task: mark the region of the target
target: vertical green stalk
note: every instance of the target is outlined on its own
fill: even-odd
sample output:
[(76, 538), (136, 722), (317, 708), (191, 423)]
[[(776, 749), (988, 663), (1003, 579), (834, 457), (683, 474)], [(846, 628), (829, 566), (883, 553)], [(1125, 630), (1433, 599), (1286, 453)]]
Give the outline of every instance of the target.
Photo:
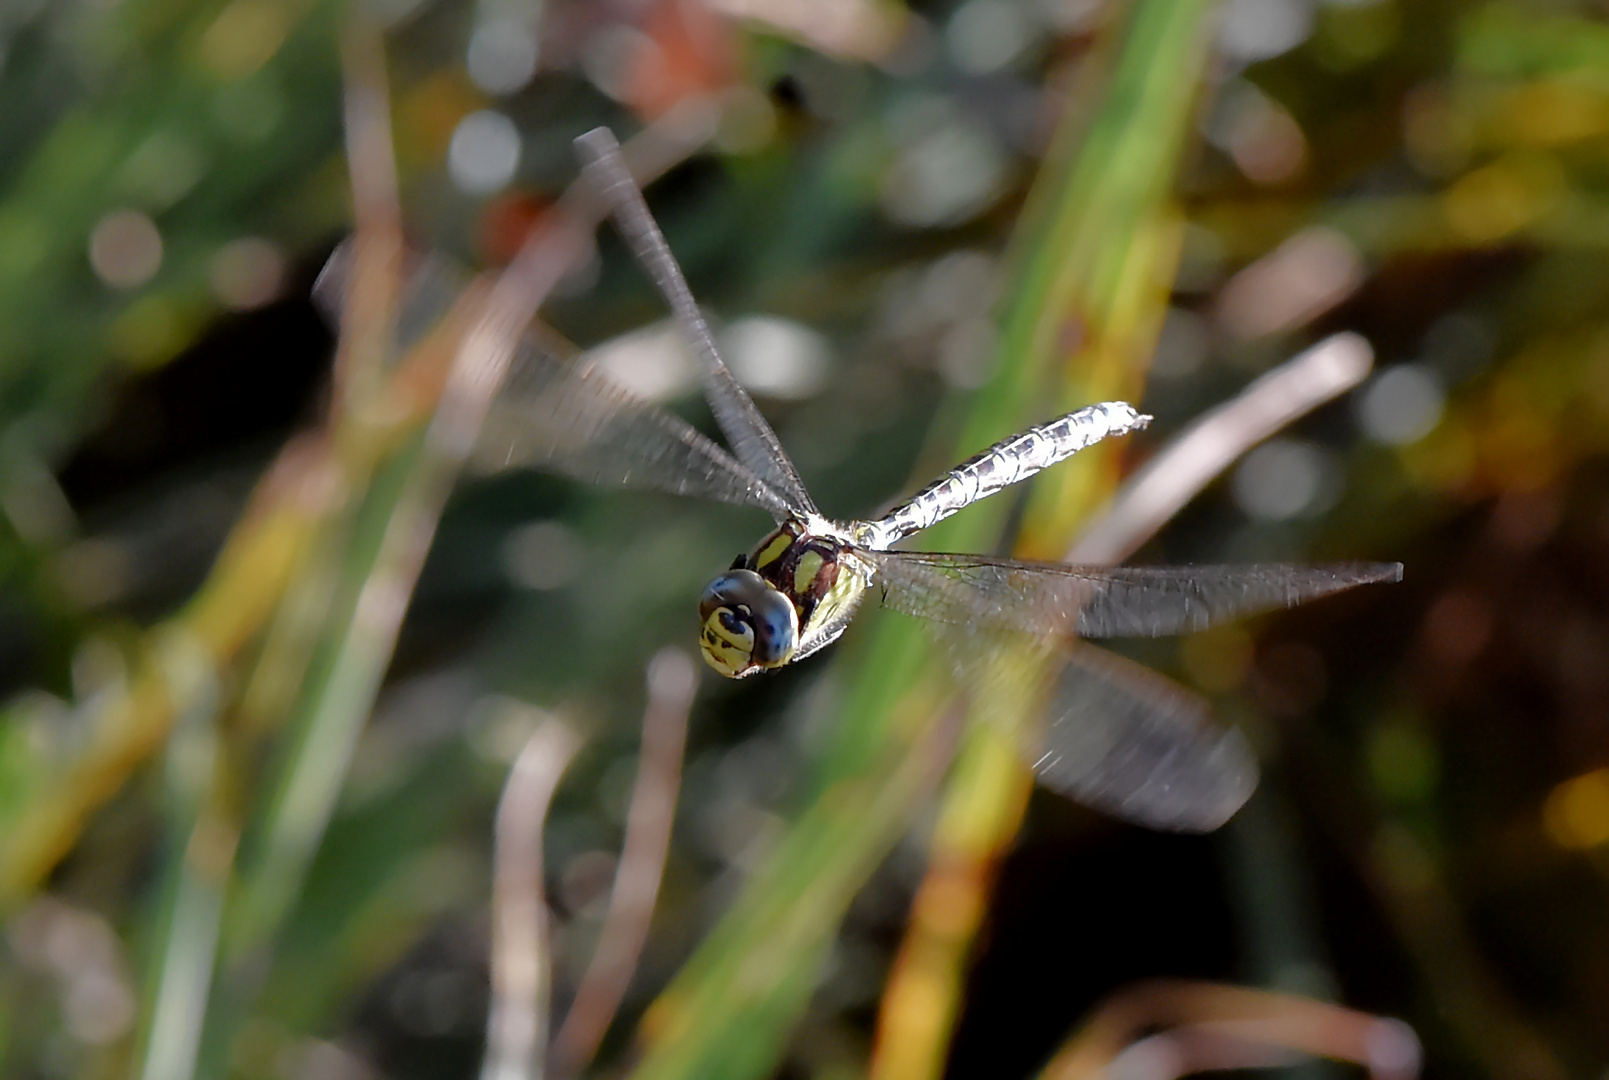
[(197, 648), (168, 648), (163, 657), (163, 675), (190, 706), (177, 720), (169, 739), (165, 773), (173, 849), (168, 900), (159, 911), (151, 988), (136, 1042), (140, 1076), (146, 1080), (187, 1080), (194, 1075), (215, 960), (220, 916), (236, 837), (232, 819), (224, 809), (226, 780), (225, 753), (218, 725), (219, 689), (209, 660)]
[(337, 600), (333, 618), (293, 723), (293, 740), (277, 777), (258, 836), (251, 837), (241, 865), (238, 895), (232, 902), (225, 947), (226, 960), (238, 961), (266, 945), (294, 902), (334, 807), (350, 756), (390, 658), (390, 638), (370, 631), (360, 610), (364, 588), (379, 572), (387, 529), (399, 513), (418, 467), (420, 448), (416, 446), (380, 471), (359, 516), (342, 599)]
[(167, 912), (157, 973), (157, 988), (151, 1004), (147, 1030), (141, 1036), (140, 1076), (144, 1080), (186, 1080), (195, 1075), (201, 1037), (209, 1001), (234, 833), (204, 810), (179, 857), (177, 878)]
[(400, 603), (410, 592), (420, 536), (410, 536), (411, 543), (400, 546), (395, 533), (417, 530), (421, 513), (431, 526), (448, 482), (425, 458), (422, 436), (377, 473), (357, 516), (341, 588), (331, 606), (330, 616), (291, 724), (292, 738), (276, 772), (266, 805), (244, 843), (235, 885), (222, 912), (216, 1001), (209, 1010), (201, 1053), (204, 1072), (222, 1071), (237, 1027), (248, 1013), (276, 934), (292, 910), (335, 807), (353, 751), (389, 663), (398, 621), (379, 617), (364, 600), (381, 590)]

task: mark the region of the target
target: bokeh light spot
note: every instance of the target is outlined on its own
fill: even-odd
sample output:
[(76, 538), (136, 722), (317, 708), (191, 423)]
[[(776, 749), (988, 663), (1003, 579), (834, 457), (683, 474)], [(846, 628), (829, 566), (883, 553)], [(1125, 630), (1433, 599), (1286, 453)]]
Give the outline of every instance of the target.
[(1306, 161), (1306, 141), (1300, 128), (1287, 111), (1272, 106), (1242, 118), (1230, 137), (1230, 153), (1243, 174), (1249, 179), (1260, 184), (1276, 184), (1294, 178), (1302, 172)]
[(282, 45), (289, 28), (287, 6), (271, 0), (234, 0), (217, 17), (203, 34), (198, 46), (201, 62), (217, 77), (228, 80), (240, 78), (255, 72), (270, 60)]
[(148, 283), (160, 269), (163, 256), (163, 244), (160, 232), (150, 217), (138, 211), (125, 209), (111, 212), (101, 218), (92, 231), (89, 244), (89, 259), (96, 274), (106, 284), (117, 289), (131, 289)]
[(246, 237), (227, 244), (215, 255), (209, 269), (209, 285), (220, 301), (229, 308), (240, 311), (255, 309), (271, 302), (279, 296), (286, 270), (286, 258), (278, 246), (269, 240), (257, 237)]
[(1600, 768), (1560, 783), (1547, 797), (1542, 812), (1544, 829), (1552, 840), (1562, 848), (1578, 850), (1596, 847), (1609, 841), (1609, 769)]
[(448, 169), (451, 177), (460, 190), (470, 195), (488, 195), (499, 191), (511, 182), (518, 166), (521, 148), (519, 132), (511, 120), (502, 114), (491, 110), (482, 110), (466, 116), (454, 130), (448, 150)]
[(481, 89), (490, 94), (503, 95), (514, 93), (528, 84), (536, 72), (539, 54), (537, 35), (529, 21), (503, 18), (489, 20), (476, 27), (468, 46), (466, 64), (471, 80)]
[(818, 393), (824, 386), (830, 372), (831, 348), (823, 335), (797, 322), (769, 316), (753, 316), (734, 321), (720, 336), (732, 371), (743, 385), (757, 394), (784, 399), (803, 399)]
[(662, 321), (605, 341), (587, 352), (586, 358), (622, 387), (649, 401), (671, 400), (690, 390), (698, 380), (699, 370), (697, 363), (685, 346), (677, 328), (670, 321)]
[(1395, 445), (1411, 444), (1428, 435), (1440, 421), (1445, 407), (1445, 391), (1440, 380), (1433, 371), (1418, 365), (1399, 365), (1380, 373), (1357, 399), (1357, 415), (1364, 432), (1375, 441)]
[(956, 67), (967, 74), (982, 75), (1002, 69), (1018, 57), (1031, 42), (1033, 29), (1023, 8), (1010, 0), (969, 0), (952, 15), (946, 29), (946, 43)]
[(885, 176), (881, 192), (883, 209), (894, 222), (920, 227), (960, 224), (986, 209), (1002, 191), (1006, 175), (1006, 162), (989, 137), (962, 122), (942, 125), (913, 141), (901, 152)]
[(1306, 0), (1230, 0), (1224, 7), (1220, 23), (1218, 43), (1223, 52), (1232, 59), (1248, 63), (1271, 58), (1293, 49), (1307, 39), (1313, 30), (1314, 14)]
[(655, 76), (663, 72), (667, 65), (663, 52), (653, 39), (634, 27), (623, 24), (616, 24), (601, 29), (589, 36), (580, 58), (582, 71), (598, 90), (616, 100), (626, 98), (633, 79)]
[(1325, 450), (1308, 443), (1277, 438), (1257, 448), (1247, 455), (1233, 476), (1232, 491), (1236, 503), (1251, 517), (1271, 521), (1279, 521), (1327, 509), (1334, 466)]
[(1477, 244), (1495, 242), (1533, 223), (1551, 209), (1563, 194), (1565, 182), (1557, 162), (1545, 155), (1514, 153), (1465, 175), (1443, 197), (1444, 212), (1451, 228), (1465, 240)]

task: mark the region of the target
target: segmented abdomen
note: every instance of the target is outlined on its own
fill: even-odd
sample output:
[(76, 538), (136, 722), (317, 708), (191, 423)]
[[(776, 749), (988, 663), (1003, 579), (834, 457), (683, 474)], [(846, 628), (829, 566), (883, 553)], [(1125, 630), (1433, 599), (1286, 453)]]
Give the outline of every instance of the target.
[(1152, 419), (1122, 402), (1106, 402), (1086, 407), (1002, 440), (951, 470), (879, 520), (868, 524), (862, 543), (876, 550), (883, 550), (901, 538), (928, 527), (972, 503), (1019, 482), (1105, 438), (1143, 428)]

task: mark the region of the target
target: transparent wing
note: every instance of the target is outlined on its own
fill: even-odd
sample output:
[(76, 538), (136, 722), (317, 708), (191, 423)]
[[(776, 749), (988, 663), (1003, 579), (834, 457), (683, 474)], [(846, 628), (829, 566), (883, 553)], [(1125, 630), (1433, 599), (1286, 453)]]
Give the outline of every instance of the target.
[(1096, 637), (1159, 636), (1200, 630), (1227, 619), (1290, 606), (1367, 583), (1401, 580), (1400, 563), (1344, 563), (1324, 565), (1260, 564), (1241, 566), (1128, 567), (1101, 568), (1015, 561), (984, 556), (894, 551), (866, 554), (876, 560), (885, 605), (909, 615), (956, 625), (1018, 630), (1037, 635)]
[(576, 139), (575, 146), (600, 195), (609, 203), (621, 233), (670, 306), (702, 363), (706, 396), (717, 421), (740, 462), (800, 512), (818, 513), (794, 466), (750, 397), (727, 368), (669, 247), (647, 207), (640, 190), (621, 157), (619, 145), (608, 128), (597, 128)]
[[(1072, 640), (1076, 636), (1160, 635), (1201, 629), (1225, 619), (1294, 604), (1369, 582), (1400, 580), (1401, 564), (1365, 564), (1099, 568), (1020, 562), (983, 556), (867, 551), (877, 565), (876, 580), (886, 607), (927, 620), (979, 710), (994, 722), (1021, 727), (1024, 717), (1042, 718), (1038, 741), (1018, 740), (1042, 748), (1033, 764), (1043, 784), (1103, 812), (1152, 827), (1203, 832), (1220, 826), (1246, 801), (1256, 784), (1256, 761), (1240, 734), (1215, 727), (1202, 700), (1138, 664)], [(1037, 697), (1023, 687), (1038, 686)]]
[(1045, 786), (1101, 812), (1153, 828), (1189, 832), (1211, 831), (1227, 821), (1252, 793), (1258, 777), (1255, 760), (1241, 735), (1213, 724), (1204, 701), (1144, 667), (1089, 645), (1052, 641), (1012, 630), (961, 628), (951, 623), (926, 623), (969, 697), (973, 716), (1008, 732)]
[[(517, 466), (544, 468), (588, 482), (648, 488), (766, 509), (780, 522), (793, 509), (780, 495), (689, 424), (618, 386), (593, 366), (577, 358), (575, 347), (539, 325), (523, 337), (506, 385), (483, 426), (473, 462), (485, 471)], [(397, 337), (404, 348), (423, 335), (444, 315), (468, 283), (468, 274), (443, 256), (428, 256), (412, 267), (404, 288)], [(314, 287), (314, 300), (332, 319), (339, 316), (351, 257), (345, 243), (332, 256)]]
[(494, 470), (518, 464), (549, 469), (587, 482), (643, 487), (765, 509), (781, 522), (793, 508), (778, 493), (684, 421), (619, 387), (592, 365), (566, 355), (571, 351), (558, 336), (538, 328), (523, 340), (508, 383), (485, 422), (473, 459), (480, 468)]
[(1241, 733), (1215, 725), (1203, 700), (1146, 667), (1087, 644), (1067, 649), (1045, 708), (1040, 755), (1033, 766), (1044, 785), (1101, 812), (1155, 828), (1193, 832), (1212, 831), (1227, 821), (1252, 794), (1259, 774), (1255, 758)]

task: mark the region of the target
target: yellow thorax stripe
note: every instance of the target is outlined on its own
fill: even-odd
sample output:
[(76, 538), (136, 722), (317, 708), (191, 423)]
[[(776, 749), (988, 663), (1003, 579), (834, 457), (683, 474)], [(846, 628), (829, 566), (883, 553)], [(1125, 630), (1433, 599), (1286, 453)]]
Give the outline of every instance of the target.
[(802, 595), (810, 591), (817, 576), (826, 561), (821, 554), (815, 551), (806, 551), (799, 560), (795, 570), (793, 586), (796, 594)]
[(755, 561), (756, 569), (765, 567), (779, 559), (795, 539), (786, 533), (782, 533), (777, 536), (763, 549), (757, 555)]

